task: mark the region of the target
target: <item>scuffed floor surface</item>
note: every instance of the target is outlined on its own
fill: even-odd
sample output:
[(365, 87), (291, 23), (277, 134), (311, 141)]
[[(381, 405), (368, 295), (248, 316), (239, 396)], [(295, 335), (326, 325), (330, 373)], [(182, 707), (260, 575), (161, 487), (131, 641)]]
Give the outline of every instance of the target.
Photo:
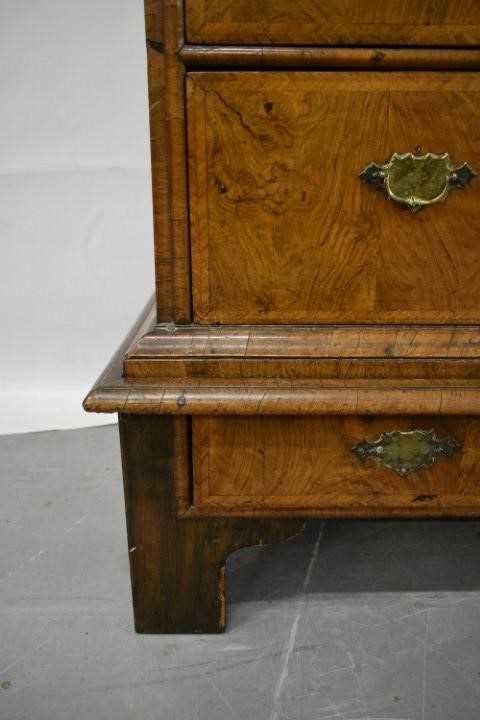
[(478, 720), (480, 716), (480, 522), (334, 522), (309, 524), (304, 535), (280, 546), (242, 550), (229, 560), (228, 585), (231, 602), (228, 632), (222, 636), (138, 636), (133, 633), (117, 428), (113, 426), (86, 430), (0, 437), (1, 502), (0, 633), (0, 720)]

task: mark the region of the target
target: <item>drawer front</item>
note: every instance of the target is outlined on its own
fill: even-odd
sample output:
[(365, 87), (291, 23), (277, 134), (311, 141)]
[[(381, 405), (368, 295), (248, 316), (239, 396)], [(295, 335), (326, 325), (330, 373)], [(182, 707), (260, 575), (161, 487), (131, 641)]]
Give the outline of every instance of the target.
[[(474, 178), (466, 189), (452, 189), (447, 199), (415, 213), (364, 183), (358, 176), (371, 162), (382, 164), (397, 153), (448, 153), (456, 167), (465, 162), (480, 171), (480, 73), (438, 72), (202, 72), (190, 74), (187, 80), (193, 297), (195, 321), (201, 323), (478, 323), (480, 319), (480, 178)], [(426, 198), (431, 189), (426, 184), (414, 190)]]
[(365, 45), (397, 44), (406, 45), (474, 45), (480, 42), (480, 7), (477, 0), (442, 0), (438, 3), (415, 0), (299, 0), (192, 0), (186, 0), (187, 28), (188, 41), (196, 43), (256, 44)]
[(325, 516), (455, 516), (480, 514), (480, 419), (466, 417), (322, 417), (253, 417), (193, 418), (193, 460), (194, 508), (202, 514), (236, 515), (261, 513), (293, 512)]

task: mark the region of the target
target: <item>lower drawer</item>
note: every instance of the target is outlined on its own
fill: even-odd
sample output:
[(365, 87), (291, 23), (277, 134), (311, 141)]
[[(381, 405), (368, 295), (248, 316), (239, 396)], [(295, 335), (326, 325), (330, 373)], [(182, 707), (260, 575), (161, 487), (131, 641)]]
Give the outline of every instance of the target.
[(264, 417), (195, 417), (192, 421), (193, 486), (194, 512), (207, 515), (299, 514), (321, 516), (419, 517), (480, 515), (480, 419), (471, 417), (406, 416), (372, 417), (336, 416)]

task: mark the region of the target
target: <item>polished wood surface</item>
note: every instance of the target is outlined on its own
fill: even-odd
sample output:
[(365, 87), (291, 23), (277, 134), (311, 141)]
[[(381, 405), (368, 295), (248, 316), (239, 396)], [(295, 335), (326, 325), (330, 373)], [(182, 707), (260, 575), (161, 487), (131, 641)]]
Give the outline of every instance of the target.
[(145, 26), (145, 31), (147, 42), (163, 44), (164, 36), (164, 0), (144, 0)]
[(467, 161), (480, 168), (480, 143), (478, 139), (480, 76), (476, 73), (385, 73), (201, 72), (188, 75), (188, 97), (194, 318), (199, 323), (476, 323), (480, 317), (478, 181), (465, 191), (452, 193), (446, 202), (413, 215), (359, 181), (358, 175), (370, 161), (382, 162), (394, 152), (407, 152), (420, 144), (425, 151), (449, 151), (456, 162)]
[(203, 382), (181, 379), (169, 381), (144, 378), (140, 380), (120, 378), (94, 387), (85, 400), (84, 407), (87, 411), (104, 413), (125, 412), (132, 414), (162, 414), (186, 416), (204, 415), (322, 415), (326, 414), (339, 415), (373, 414), (396, 415), (402, 414), (421, 415), (430, 414), (447, 415), (480, 415), (480, 380), (398, 379), (387, 381), (377, 379), (357, 380), (338, 379), (332, 380), (288, 380), (276, 378), (269, 381), (235, 381), (217, 378)]
[[(282, 540), (302, 529), (301, 517), (480, 517), (480, 252), (479, 177), (464, 191), (453, 191), (447, 201), (413, 216), (361, 182), (357, 176), (369, 162), (384, 162), (396, 151), (449, 152), (456, 163), (466, 161), (480, 171), (480, 6), (479, 2), (392, 0), (145, 0), (150, 112), (157, 295), (84, 401), (86, 411), (119, 413), (135, 621), (138, 632), (220, 632), (225, 626), (224, 566), (227, 555), (241, 546)], [(432, 467), (401, 476), (352, 454), (352, 446), (364, 440), (375, 441), (383, 431), (432, 428), (442, 437), (450, 434), (462, 444), (461, 450)]]
[(149, 86), (150, 128), (152, 170), (155, 257), (157, 298), (157, 316), (159, 321), (184, 323), (191, 321), (190, 260), (186, 166), (184, 94), (185, 66), (178, 59), (178, 53), (183, 44), (183, 15), (181, 2), (174, 0), (148, 0), (145, 5), (145, 13)]
[[(324, 328), (328, 340), (322, 350), (320, 328), (311, 328), (310, 342), (306, 342), (305, 329), (293, 328), (289, 344), (287, 328), (278, 328), (280, 343), (273, 332), (259, 335), (257, 329), (219, 332), (218, 328), (211, 328), (213, 345), (209, 346), (206, 336), (198, 343), (191, 328), (183, 330), (173, 325), (159, 327), (154, 324), (155, 308), (150, 301), (135, 326), (85, 399), (84, 406), (87, 411), (111, 413), (188, 415), (313, 415), (398, 414), (478, 415), (480, 411), (479, 363), (472, 351), (479, 337), (476, 328), (376, 328), (368, 349), (350, 333), (355, 328), (343, 328), (339, 337), (335, 328)], [(160, 339), (166, 331), (170, 336), (180, 335), (179, 346), (165, 342), (164, 354), (142, 357), (143, 337), (148, 348), (152, 338)], [(380, 359), (380, 344), (374, 344), (375, 332), (385, 341), (388, 335), (392, 344), (384, 347), (385, 357)], [(231, 337), (230, 357), (225, 344)], [(251, 330), (252, 344), (246, 342)], [(430, 349), (427, 356), (425, 342)]]
[(179, 52), (179, 57), (188, 68), (231, 67), (259, 69), (285, 68), (388, 69), (396, 70), (417, 69), (448, 70), (478, 70), (480, 66), (480, 51), (476, 49), (440, 48), (375, 48), (347, 47), (340, 48), (326, 47), (292, 47), (184, 45)]
[(184, 38), (182, 3), (174, 0), (166, 0), (164, 7), (165, 87), (166, 101), (167, 162), (168, 170), (168, 205), (169, 237), (171, 245), (171, 268), (165, 267), (165, 273), (171, 272), (173, 310), (170, 319), (181, 323), (191, 320), (190, 258), (186, 164), (185, 109), (185, 95), (184, 91), (185, 79), (184, 67), (178, 61), (177, 55)]
[(165, 92), (165, 64), (164, 55), (151, 46), (147, 50), (149, 99), (150, 135), (152, 188), (154, 238), (157, 317), (159, 321), (167, 321), (172, 319), (174, 311), (174, 294), (171, 269), (172, 265), (172, 251), (171, 246), (168, 213), (168, 178), (166, 153)]
[(143, 335), (129, 350), (126, 359), (153, 359), (194, 358), (198, 359), (227, 358), (251, 359), (259, 358), (405, 358), (421, 360), (427, 358), (478, 358), (480, 351), (480, 331), (478, 326), (417, 326), (413, 325), (391, 326), (358, 325), (288, 326), (284, 325), (270, 326), (177, 326), (170, 324), (159, 324)]
[(140, 417), (120, 415), (120, 423), (130, 565), (136, 631), (143, 633), (212, 633), (224, 631), (226, 616), (224, 569), (227, 556), (243, 546), (278, 542), (302, 531), (303, 523), (297, 520), (216, 520), (207, 522), (203, 520), (179, 521), (176, 516), (174, 474), (179, 465), (175, 457), (172, 419), (158, 416)]
[(220, 387), (228, 381), (232, 386), (244, 382), (260, 386), (264, 382), (288, 381), (292, 383), (299, 381), (335, 380), (372, 380), (389, 378), (401, 385), (403, 380), (422, 380), (425, 385), (429, 382), (433, 384), (446, 380), (470, 380), (477, 381), (480, 387), (480, 360), (414, 360), (400, 359), (380, 360), (368, 358), (364, 359), (304, 359), (297, 358), (274, 360), (268, 358), (250, 359), (199, 359), (180, 358), (171, 360), (158, 359), (136, 360), (127, 360), (125, 364), (128, 379), (170, 383), (174, 382), (192, 384), (219, 383)]
[[(437, 516), (452, 516), (480, 514), (480, 422), (477, 418), (415, 417), (358, 417), (245, 418), (194, 418), (192, 435), (193, 449), (194, 505), (198, 513), (245, 514), (269, 511), (308, 511), (320, 516), (341, 513), (347, 516)], [(439, 460), (433, 467), (416, 471), (402, 477), (390, 469), (377, 467), (374, 460), (360, 461), (351, 450), (354, 445), (364, 440), (374, 441), (385, 431), (408, 431), (417, 429), (435, 429), (438, 437), (452, 436), (463, 445), (452, 457)]]
[(139, 338), (126, 355), (124, 365), (125, 376), (139, 380), (147, 378), (202, 383), (228, 380), (258, 382), (279, 380), (366, 379), (429, 379), (433, 381), (443, 379), (480, 379), (480, 362), (478, 355), (480, 336), (475, 326), (211, 326), (174, 326), (169, 324), (157, 326)]
[(293, 44), (360, 45), (364, 44), (407, 45), (474, 45), (480, 43), (480, 6), (476, 0), (438, 0), (434, 2), (420, 2), (416, 0), (301, 0), (199, 0), (186, 0), (187, 37), (190, 42), (201, 43), (273, 44), (278, 43)]
[(160, 413), (180, 415), (199, 414), (323, 414), (346, 414), (358, 412), (392, 414), (409, 413), (478, 414), (480, 410), (480, 363), (476, 355), (479, 340), (478, 329), (474, 327), (419, 327), (231, 328), (198, 328), (155, 324), (155, 308), (153, 299), (147, 305), (135, 326), (85, 399), (84, 406), (88, 412), (125, 412), (143, 414)]

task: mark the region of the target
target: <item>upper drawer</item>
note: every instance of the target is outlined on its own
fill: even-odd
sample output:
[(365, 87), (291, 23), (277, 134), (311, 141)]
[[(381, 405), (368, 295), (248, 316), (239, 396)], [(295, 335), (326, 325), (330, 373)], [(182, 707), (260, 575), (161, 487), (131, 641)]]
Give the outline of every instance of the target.
[[(359, 175), (371, 162), (383, 163), (395, 154), (412, 153), (449, 153), (455, 168), (465, 161), (480, 171), (480, 73), (414, 72), (204, 72), (190, 74), (187, 81), (193, 297), (196, 323), (440, 323), (467, 324), (480, 322), (480, 177), (465, 189), (452, 189), (447, 199), (415, 213), (362, 182)], [(416, 197), (433, 197), (450, 186), (442, 164), (410, 161), (395, 166), (392, 190)]]
[(188, 41), (196, 43), (255, 44), (365, 45), (452, 46), (474, 45), (480, 43), (480, 3), (476, 0), (422, 0), (382, 0), (273, 0), (186, 0), (186, 20)]

